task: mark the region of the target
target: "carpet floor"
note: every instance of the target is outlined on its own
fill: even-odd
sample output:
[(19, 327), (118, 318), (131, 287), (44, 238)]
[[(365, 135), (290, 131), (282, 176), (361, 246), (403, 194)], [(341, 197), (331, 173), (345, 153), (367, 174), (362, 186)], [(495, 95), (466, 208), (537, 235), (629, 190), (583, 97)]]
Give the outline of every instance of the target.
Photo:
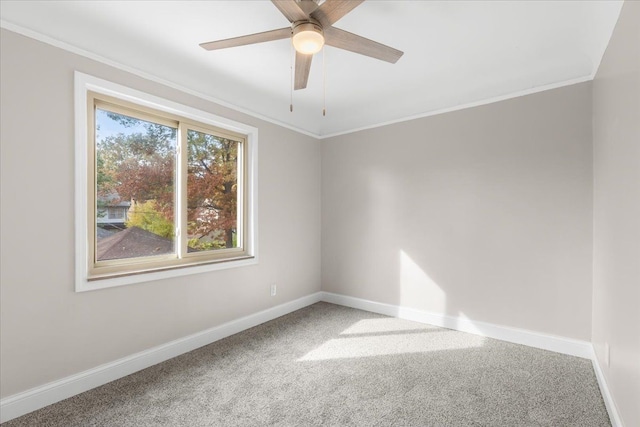
[(610, 426), (609, 420), (590, 361), (583, 359), (325, 303), (319, 303), (235, 335), (3, 424), (7, 427), (30, 426), (249, 426), (271, 425), (292, 426), (330, 425), (335, 426)]

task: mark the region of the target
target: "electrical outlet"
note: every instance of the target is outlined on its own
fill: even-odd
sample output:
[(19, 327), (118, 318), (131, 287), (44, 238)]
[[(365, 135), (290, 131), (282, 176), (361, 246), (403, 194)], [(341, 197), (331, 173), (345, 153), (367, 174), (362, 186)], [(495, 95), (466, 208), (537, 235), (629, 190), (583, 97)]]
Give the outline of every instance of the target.
[(277, 288), (276, 284), (271, 284), (270, 287), (270, 293), (273, 298), (274, 295), (275, 297), (277, 292)]
[(608, 367), (610, 367), (610, 347), (608, 342), (606, 342), (604, 348), (604, 353), (605, 365)]

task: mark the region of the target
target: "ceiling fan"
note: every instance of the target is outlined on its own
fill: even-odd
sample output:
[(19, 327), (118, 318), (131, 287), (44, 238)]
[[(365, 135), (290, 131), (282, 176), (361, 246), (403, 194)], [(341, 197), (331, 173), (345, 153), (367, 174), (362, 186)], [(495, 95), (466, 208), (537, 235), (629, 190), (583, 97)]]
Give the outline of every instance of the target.
[(279, 29), (222, 40), (200, 43), (201, 47), (207, 50), (214, 50), (290, 38), (296, 51), (294, 89), (297, 90), (306, 88), (313, 55), (321, 50), (324, 44), (396, 64), (403, 52), (371, 40), (331, 26), (365, 0), (326, 0), (322, 3), (318, 0), (270, 0), (290, 22), (292, 26)]

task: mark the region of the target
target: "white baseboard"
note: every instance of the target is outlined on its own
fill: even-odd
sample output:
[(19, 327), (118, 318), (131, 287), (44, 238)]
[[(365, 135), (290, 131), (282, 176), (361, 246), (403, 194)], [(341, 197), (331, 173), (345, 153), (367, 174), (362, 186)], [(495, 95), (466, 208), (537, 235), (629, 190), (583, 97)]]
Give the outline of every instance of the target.
[(322, 301), (386, 315), (433, 325), (501, 340), (588, 359), (592, 359), (592, 347), (590, 342), (540, 333), (532, 331), (514, 328), (471, 320), (463, 317), (457, 317), (433, 313), (405, 307), (377, 302), (328, 292), (322, 292)]
[(300, 309), (320, 301), (322, 294), (318, 292), (215, 327), (123, 358), (71, 376), (8, 397), (0, 401), (0, 422), (5, 422), (57, 402), (167, 360), (211, 343), (250, 328)]
[(593, 355), (592, 360), (593, 366), (598, 383), (612, 426), (613, 427), (623, 427), (623, 424), (614, 401), (610, 392), (598, 359), (595, 353), (595, 350), (591, 349)]

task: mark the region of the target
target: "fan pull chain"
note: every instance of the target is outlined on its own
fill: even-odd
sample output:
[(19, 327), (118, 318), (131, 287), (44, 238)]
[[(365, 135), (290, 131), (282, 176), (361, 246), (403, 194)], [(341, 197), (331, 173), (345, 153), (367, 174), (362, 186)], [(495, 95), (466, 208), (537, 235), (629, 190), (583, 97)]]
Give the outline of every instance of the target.
[(323, 47), (323, 56), (322, 54), (323, 60), (323, 112), (322, 110), (323, 117), (326, 116), (326, 50), (324, 46)]
[(290, 112), (293, 112), (293, 96), (294, 76), (294, 70), (293, 66), (295, 51), (293, 47), (293, 44), (291, 44), (290, 65), (290, 74), (291, 78), (290, 87)]

